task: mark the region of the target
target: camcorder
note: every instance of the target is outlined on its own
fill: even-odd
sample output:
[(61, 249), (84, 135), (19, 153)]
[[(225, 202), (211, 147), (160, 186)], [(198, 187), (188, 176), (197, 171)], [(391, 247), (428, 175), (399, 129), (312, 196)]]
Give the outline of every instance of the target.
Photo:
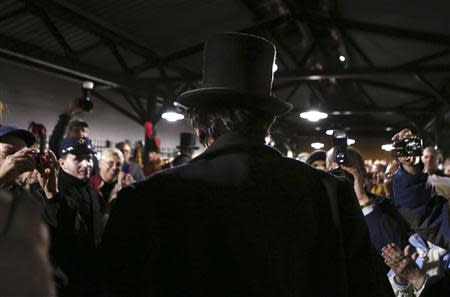
[(394, 142), (394, 144), (393, 145), (396, 157), (404, 157), (417, 156), (421, 156), (423, 152), (423, 141), (421, 138), (417, 137), (415, 138), (409, 138)]
[(78, 102), (78, 106), (84, 111), (88, 112), (92, 111), (94, 107), (93, 102), (91, 96), (91, 91), (94, 87), (94, 83), (90, 81), (85, 81), (82, 86), (82, 95), (79, 99)]
[(347, 135), (345, 131), (334, 131), (333, 136), (333, 143), (335, 159), (337, 164), (342, 165), (346, 165), (347, 163)]

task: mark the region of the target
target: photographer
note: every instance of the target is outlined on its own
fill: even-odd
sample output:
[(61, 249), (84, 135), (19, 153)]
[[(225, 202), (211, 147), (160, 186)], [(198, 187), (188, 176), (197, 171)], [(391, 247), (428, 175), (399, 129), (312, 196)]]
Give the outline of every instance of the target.
[(52, 198), (58, 195), (56, 180), (57, 162), (53, 154), (48, 154), (48, 163), (41, 164), (37, 158), (36, 150), (29, 147), (35, 143), (35, 138), (30, 132), (8, 125), (0, 127), (0, 230), (1, 234), (0, 257), (1, 261), (0, 280), (0, 285), (2, 296), (54, 296), (54, 289), (51, 279), (51, 270), (47, 254), (48, 247), (47, 230), (41, 219), (41, 206), (27, 189), (16, 182), (21, 174), (38, 170), (37, 177), (46, 198)]
[(348, 147), (346, 153), (345, 165), (337, 165), (336, 158), (333, 148), (327, 152), (327, 168), (332, 174), (345, 177), (353, 181), (355, 193), (369, 229), (369, 231), (373, 247), (380, 253), (382, 249), (385, 245), (394, 242), (399, 246), (404, 247), (407, 243), (407, 228), (395, 210), (390, 201), (381, 196), (376, 196), (369, 192), (366, 179), (366, 171), (361, 153), (352, 147)]
[[(414, 231), (418, 233), (427, 240), (445, 249), (450, 250), (450, 224), (448, 200), (442, 196), (437, 194), (434, 187), (428, 182), (428, 174), (424, 172), (424, 165), (421, 161), (419, 156), (406, 156), (402, 157), (398, 157), (400, 164), (398, 171), (394, 174), (393, 185), (394, 198), (395, 206)], [(393, 142), (398, 142), (418, 138), (408, 129), (404, 129), (393, 137)]]

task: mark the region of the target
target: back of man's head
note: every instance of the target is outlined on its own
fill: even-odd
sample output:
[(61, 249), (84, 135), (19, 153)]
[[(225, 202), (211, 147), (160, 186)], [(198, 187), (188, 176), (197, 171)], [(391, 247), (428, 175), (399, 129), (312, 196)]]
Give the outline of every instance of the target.
[(188, 121), (191, 125), (198, 133), (200, 141), (204, 146), (208, 146), (220, 136), (229, 132), (237, 132), (245, 136), (262, 140), (269, 134), (270, 128), (276, 117), (256, 109), (250, 109), (239, 107), (224, 107), (220, 108), (216, 107), (204, 106), (190, 109), (187, 117)]

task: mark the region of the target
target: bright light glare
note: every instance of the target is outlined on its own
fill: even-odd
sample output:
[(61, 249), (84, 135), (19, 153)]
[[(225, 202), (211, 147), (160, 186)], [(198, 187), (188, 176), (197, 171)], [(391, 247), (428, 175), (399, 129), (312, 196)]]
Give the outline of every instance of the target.
[(328, 117), (328, 114), (319, 111), (313, 110), (312, 111), (304, 112), (300, 113), (300, 117), (308, 120), (312, 122), (316, 122), (320, 120), (324, 119)]
[(162, 118), (170, 122), (176, 122), (176, 121), (184, 119), (184, 115), (180, 114), (181, 113), (171, 112), (166, 112), (162, 114)]
[(320, 149), (324, 147), (324, 144), (319, 142), (313, 142), (315, 143), (311, 143), (311, 147), (315, 149)]
[(345, 56), (341, 55), (340, 54), (339, 59), (342, 63), (343, 62), (346, 60)]
[(328, 130), (326, 130), (326, 135), (332, 136), (334, 132), (334, 130), (330, 129)]
[(355, 143), (356, 141), (354, 139), (348, 138), (347, 141), (347, 145), (351, 145)]
[(272, 72), (275, 73), (278, 69), (278, 67), (276, 63), (274, 63), (272, 68)]
[(383, 144), (381, 147), (382, 150), (387, 151), (388, 151), (388, 152), (393, 150), (395, 148), (391, 145), (393, 144)]

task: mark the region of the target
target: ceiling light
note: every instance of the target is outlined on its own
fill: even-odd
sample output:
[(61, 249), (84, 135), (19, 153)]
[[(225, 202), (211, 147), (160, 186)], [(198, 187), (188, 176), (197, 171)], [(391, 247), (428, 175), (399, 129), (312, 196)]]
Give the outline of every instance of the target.
[(324, 119), (328, 117), (328, 115), (329, 114), (314, 110), (310, 110), (312, 111), (304, 112), (300, 113), (300, 117), (308, 120), (312, 122), (316, 122), (320, 120)]
[(393, 150), (394, 148), (392, 144), (383, 144), (381, 147), (382, 150), (387, 151), (388, 151), (388, 152)]
[(391, 127), (386, 127), (385, 130), (386, 131), (388, 132), (393, 130), (393, 128)]
[(324, 147), (324, 144), (319, 142), (313, 142), (315, 143), (311, 143), (311, 147), (315, 149), (320, 149)]
[(342, 114), (346, 115), (350, 115), (353, 113), (350, 111), (346, 111)]
[(272, 72), (275, 73), (278, 69), (278, 67), (276, 63), (274, 63), (272, 68)]
[(173, 111), (171, 111), (163, 113), (161, 117), (166, 120), (170, 122), (175, 122), (184, 119), (184, 115)]
[(345, 56), (341, 55), (340, 54), (339, 59), (341, 62), (345, 62), (346, 59)]
[(356, 141), (354, 139), (348, 138), (347, 141), (347, 145), (351, 145), (355, 143)]
[(334, 130), (330, 129), (328, 130), (326, 130), (326, 135), (332, 136), (334, 132)]

